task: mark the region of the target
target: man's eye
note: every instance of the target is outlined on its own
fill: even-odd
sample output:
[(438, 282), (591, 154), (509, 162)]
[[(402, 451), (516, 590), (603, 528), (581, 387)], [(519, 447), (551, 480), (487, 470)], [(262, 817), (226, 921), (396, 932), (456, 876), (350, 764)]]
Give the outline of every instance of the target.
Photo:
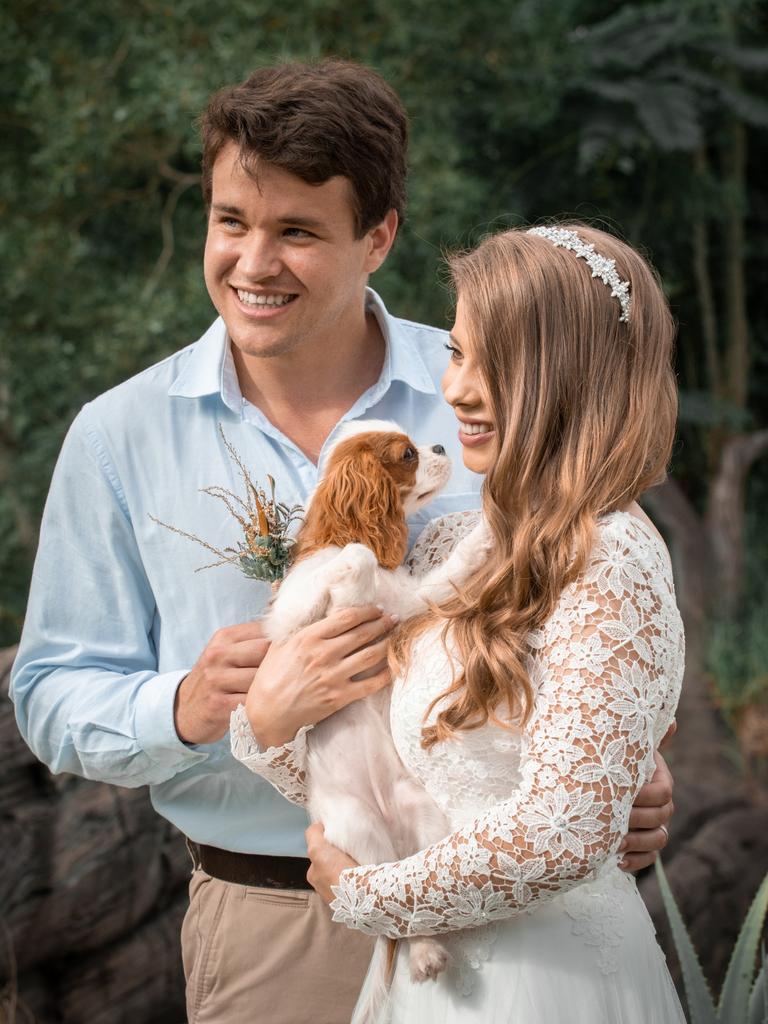
[(311, 233), (304, 229), (296, 228), (285, 228), (284, 234), (290, 237), (300, 238), (307, 237), (307, 238), (312, 237)]
[(403, 454), (403, 461), (412, 461), (416, 456), (416, 452), (414, 448), (409, 446), (405, 450)]

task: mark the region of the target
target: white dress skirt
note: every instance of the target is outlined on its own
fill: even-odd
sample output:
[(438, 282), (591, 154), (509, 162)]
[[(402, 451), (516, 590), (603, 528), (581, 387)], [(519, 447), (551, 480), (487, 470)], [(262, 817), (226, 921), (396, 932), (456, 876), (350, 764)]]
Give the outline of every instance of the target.
[[(685, 1018), (663, 955), (655, 939), (653, 925), (633, 880), (615, 868), (599, 885), (585, 884), (577, 897), (560, 896), (543, 906), (488, 927), (485, 940), (476, 932), (447, 940), (455, 956), (451, 968), (435, 981), (412, 984), (404, 944), (400, 942), (391, 986), (374, 1019), (381, 1024), (642, 1024), (685, 1024)], [(354, 1022), (369, 1020), (369, 987), (377, 984), (381, 951), (379, 946), (357, 1005)]]

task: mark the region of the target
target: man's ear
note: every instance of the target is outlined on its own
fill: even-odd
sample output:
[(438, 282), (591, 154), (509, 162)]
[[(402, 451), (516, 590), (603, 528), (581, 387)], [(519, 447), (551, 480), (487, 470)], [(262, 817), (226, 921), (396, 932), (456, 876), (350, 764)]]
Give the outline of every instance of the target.
[(366, 273), (370, 274), (376, 271), (382, 265), (394, 242), (399, 223), (399, 219), (396, 210), (390, 209), (381, 222), (369, 230), (365, 237), (368, 248), (366, 257), (365, 268)]

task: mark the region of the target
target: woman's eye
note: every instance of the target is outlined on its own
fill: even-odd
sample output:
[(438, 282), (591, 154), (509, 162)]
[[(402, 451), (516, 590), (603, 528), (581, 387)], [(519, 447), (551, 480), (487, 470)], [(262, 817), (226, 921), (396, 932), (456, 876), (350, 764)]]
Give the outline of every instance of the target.
[(462, 354), (460, 350), (456, 347), (445, 342), (444, 346), (451, 355), (451, 360), (458, 360), (462, 358)]
[(416, 452), (414, 448), (409, 446), (405, 450), (403, 454), (403, 461), (409, 461), (413, 460), (416, 456)]

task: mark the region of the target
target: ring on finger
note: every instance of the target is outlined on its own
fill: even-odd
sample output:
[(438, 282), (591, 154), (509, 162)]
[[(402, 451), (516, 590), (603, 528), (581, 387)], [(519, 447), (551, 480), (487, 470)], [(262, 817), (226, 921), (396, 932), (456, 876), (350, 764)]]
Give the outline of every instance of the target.
[(667, 842), (669, 841), (669, 832), (666, 826), (660, 824), (659, 828), (664, 832)]

